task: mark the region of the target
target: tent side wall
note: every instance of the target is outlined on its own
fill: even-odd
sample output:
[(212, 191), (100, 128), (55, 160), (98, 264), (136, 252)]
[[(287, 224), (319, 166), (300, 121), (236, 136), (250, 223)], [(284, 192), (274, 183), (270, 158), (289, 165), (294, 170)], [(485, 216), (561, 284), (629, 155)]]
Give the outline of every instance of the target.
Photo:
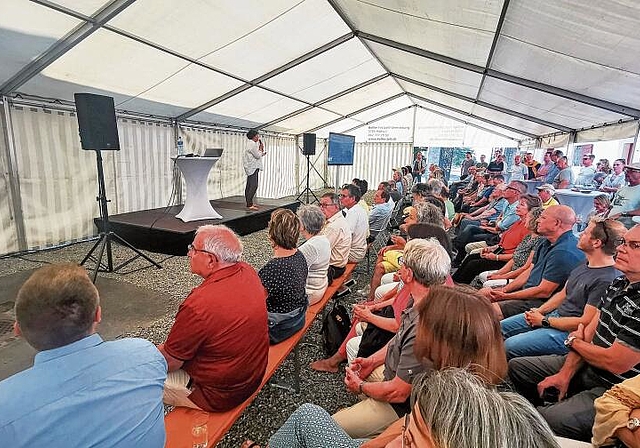
[[(96, 234), (93, 218), (98, 216), (96, 155), (93, 151), (83, 151), (80, 146), (77, 119), (72, 111), (11, 104), (9, 108), (11, 128), (9, 133), (15, 145), (14, 153), (8, 148), (5, 128), (0, 143), (0, 254), (50, 247), (63, 243), (86, 239)], [(110, 214), (164, 207), (176, 201), (172, 197), (174, 167), (170, 157), (175, 154), (174, 143), (174, 128), (167, 123), (118, 117), (118, 127), (121, 146), (121, 151), (104, 151), (102, 155)], [(225, 147), (224, 155), (209, 177), (208, 190), (210, 199), (243, 194), (246, 176), (242, 167), (242, 153), (247, 140), (244, 133), (215, 130), (205, 130), (186, 127), (180, 130), (187, 151), (201, 155), (207, 147)], [(269, 152), (261, 178), (258, 196), (273, 198), (295, 194), (297, 190), (296, 178), (298, 158), (294, 137), (289, 136), (268, 135), (263, 138)], [(10, 187), (10, 164), (14, 167), (18, 180), (17, 190)], [(19, 242), (19, 226), (24, 226), (24, 243)], [(20, 204), (17, 214), (15, 204)]]

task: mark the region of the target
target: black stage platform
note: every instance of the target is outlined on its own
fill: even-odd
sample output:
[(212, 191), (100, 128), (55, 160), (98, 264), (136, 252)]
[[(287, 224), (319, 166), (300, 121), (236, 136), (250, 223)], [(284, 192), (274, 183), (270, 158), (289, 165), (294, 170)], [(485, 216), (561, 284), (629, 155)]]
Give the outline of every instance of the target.
[[(210, 202), (213, 207), (224, 218), (215, 220), (200, 220), (186, 223), (174, 217), (182, 210), (182, 205), (133, 212), (108, 216), (112, 230), (137, 248), (170, 255), (187, 255), (187, 245), (192, 242), (197, 228), (205, 224), (223, 224), (229, 227), (239, 234), (244, 235), (266, 228), (272, 211), (278, 208), (288, 208), (295, 212), (300, 204), (298, 201), (289, 199), (256, 199), (260, 211), (247, 211), (244, 196), (234, 196)], [(100, 218), (95, 218), (94, 222), (100, 229), (101, 222)]]

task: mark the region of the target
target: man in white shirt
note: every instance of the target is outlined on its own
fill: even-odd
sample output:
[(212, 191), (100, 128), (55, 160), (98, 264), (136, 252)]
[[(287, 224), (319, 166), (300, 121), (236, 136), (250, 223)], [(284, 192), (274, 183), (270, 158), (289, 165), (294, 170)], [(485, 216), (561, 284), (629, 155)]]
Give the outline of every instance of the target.
[(340, 199), (341, 205), (347, 209), (346, 219), (349, 224), (351, 232), (351, 247), (348, 259), (349, 262), (358, 262), (362, 260), (366, 254), (367, 239), (369, 232), (369, 226), (367, 213), (358, 203), (361, 197), (361, 190), (352, 184), (348, 184), (341, 190)]
[(576, 185), (588, 185), (593, 183), (593, 179), (596, 172), (595, 167), (592, 166), (596, 155), (590, 154), (585, 154), (582, 159), (582, 166), (578, 174), (576, 181)]
[(624, 186), (618, 190), (613, 199), (608, 217), (620, 220), (627, 228), (633, 227), (634, 223), (632, 219), (635, 216), (640, 216), (640, 163), (634, 163), (625, 167), (625, 176), (629, 186)]
[(517, 154), (514, 158), (514, 163), (509, 170), (510, 176), (511, 174), (510, 181), (518, 180), (521, 181), (527, 180), (528, 176), (528, 167), (521, 163), (521, 156)]
[(339, 196), (334, 193), (326, 193), (320, 197), (320, 207), (327, 220), (321, 234), (325, 235), (329, 241), (331, 249), (330, 263), (328, 271), (328, 278), (329, 284), (336, 278), (341, 276), (345, 270), (351, 248), (351, 232), (350, 227), (341, 209)]

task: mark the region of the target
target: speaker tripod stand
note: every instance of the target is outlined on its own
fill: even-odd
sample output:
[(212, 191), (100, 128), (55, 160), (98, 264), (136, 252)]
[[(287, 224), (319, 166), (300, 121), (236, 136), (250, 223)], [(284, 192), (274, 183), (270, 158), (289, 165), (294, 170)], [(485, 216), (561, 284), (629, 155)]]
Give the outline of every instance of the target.
[(318, 198), (310, 187), (310, 177), (311, 167), (323, 181), (326, 187), (326, 181), (310, 161), (310, 154), (305, 154), (307, 161), (306, 186), (304, 190), (297, 196), (297, 201), (300, 201), (300, 198), (304, 195), (306, 195), (306, 204), (310, 204), (309, 198), (310, 194), (315, 200), (315, 202), (320, 202)]
[[(156, 262), (111, 230), (109, 220), (107, 203), (110, 202), (106, 197), (106, 192), (101, 152), (100, 150), (95, 150), (97, 158), (98, 184), (99, 190), (97, 200), (100, 208), (101, 228), (100, 234), (98, 239), (94, 245), (86, 255), (80, 264), (83, 265), (90, 260), (95, 263), (91, 279), (95, 284), (98, 272), (116, 272), (128, 265), (135, 260), (141, 257), (159, 269), (163, 268), (160, 264)], [(112, 242), (116, 243), (133, 251), (135, 255), (115, 267), (114, 268), (112, 249)], [(106, 264), (102, 262), (106, 251)], [(93, 255), (98, 249), (97, 258)]]

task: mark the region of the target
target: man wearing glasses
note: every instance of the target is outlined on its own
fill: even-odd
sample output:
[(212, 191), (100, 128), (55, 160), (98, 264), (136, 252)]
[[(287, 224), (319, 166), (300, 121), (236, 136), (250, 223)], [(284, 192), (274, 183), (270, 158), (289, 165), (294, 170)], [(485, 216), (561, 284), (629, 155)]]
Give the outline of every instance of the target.
[(319, 205), (327, 221), (321, 233), (327, 237), (329, 241), (331, 249), (331, 253), (328, 274), (329, 286), (334, 279), (342, 275), (348, 262), (352, 239), (350, 226), (342, 212), (340, 202), (340, 197), (334, 193), (326, 193), (321, 196)]
[(625, 166), (625, 175), (628, 185), (620, 188), (615, 195), (612, 202), (612, 207), (608, 215), (609, 217), (620, 220), (628, 229), (634, 225), (631, 217), (640, 215), (640, 163), (635, 163)]
[(225, 226), (204, 225), (198, 228), (194, 241), (189, 247), (188, 255), (192, 272), (203, 278), (203, 282), (193, 290), (179, 307), (173, 326), (165, 343), (157, 347), (167, 360), (169, 374), (165, 383), (164, 402), (173, 405), (205, 410), (211, 412), (220, 412), (233, 408), (247, 399), (260, 386), (267, 364), (269, 345), (266, 302), (267, 294), (255, 270), (249, 265), (241, 260), (243, 247), (241, 242), (235, 233)]
[(561, 189), (565, 189), (570, 188), (574, 181), (574, 176), (573, 172), (571, 168), (568, 164), (568, 160), (566, 156), (562, 156), (557, 159), (556, 165), (559, 170), (557, 174), (553, 180), (553, 185), (556, 190)]
[(605, 220), (592, 220), (580, 236), (577, 247), (586, 255), (586, 263), (582, 263), (572, 271), (563, 289), (555, 294), (540, 306), (502, 320), (501, 325), (508, 359), (523, 356), (532, 356), (552, 354), (565, 355), (569, 349), (563, 344), (570, 331), (574, 331), (579, 323), (588, 324), (597, 311), (597, 307), (603, 294), (612, 281), (622, 274), (614, 268), (616, 248), (615, 242), (625, 233), (626, 229), (620, 222), (610, 219)]
[(596, 172), (595, 167), (593, 167), (593, 162), (596, 156), (592, 154), (585, 154), (582, 159), (582, 166), (577, 177), (576, 182), (577, 185), (589, 185), (593, 183), (593, 179)]
[[(556, 435), (586, 441), (591, 439), (595, 411), (593, 401), (614, 385), (640, 374), (640, 275), (640, 225), (626, 232), (625, 237), (616, 241), (617, 253), (615, 267), (625, 274), (612, 282), (601, 299), (596, 314), (587, 326), (580, 324), (576, 330), (570, 334), (565, 343), (570, 350), (566, 356), (555, 356), (523, 357), (512, 359), (509, 363), (509, 376), (517, 391), (539, 406), (538, 409)], [(543, 407), (542, 395), (549, 398)]]

